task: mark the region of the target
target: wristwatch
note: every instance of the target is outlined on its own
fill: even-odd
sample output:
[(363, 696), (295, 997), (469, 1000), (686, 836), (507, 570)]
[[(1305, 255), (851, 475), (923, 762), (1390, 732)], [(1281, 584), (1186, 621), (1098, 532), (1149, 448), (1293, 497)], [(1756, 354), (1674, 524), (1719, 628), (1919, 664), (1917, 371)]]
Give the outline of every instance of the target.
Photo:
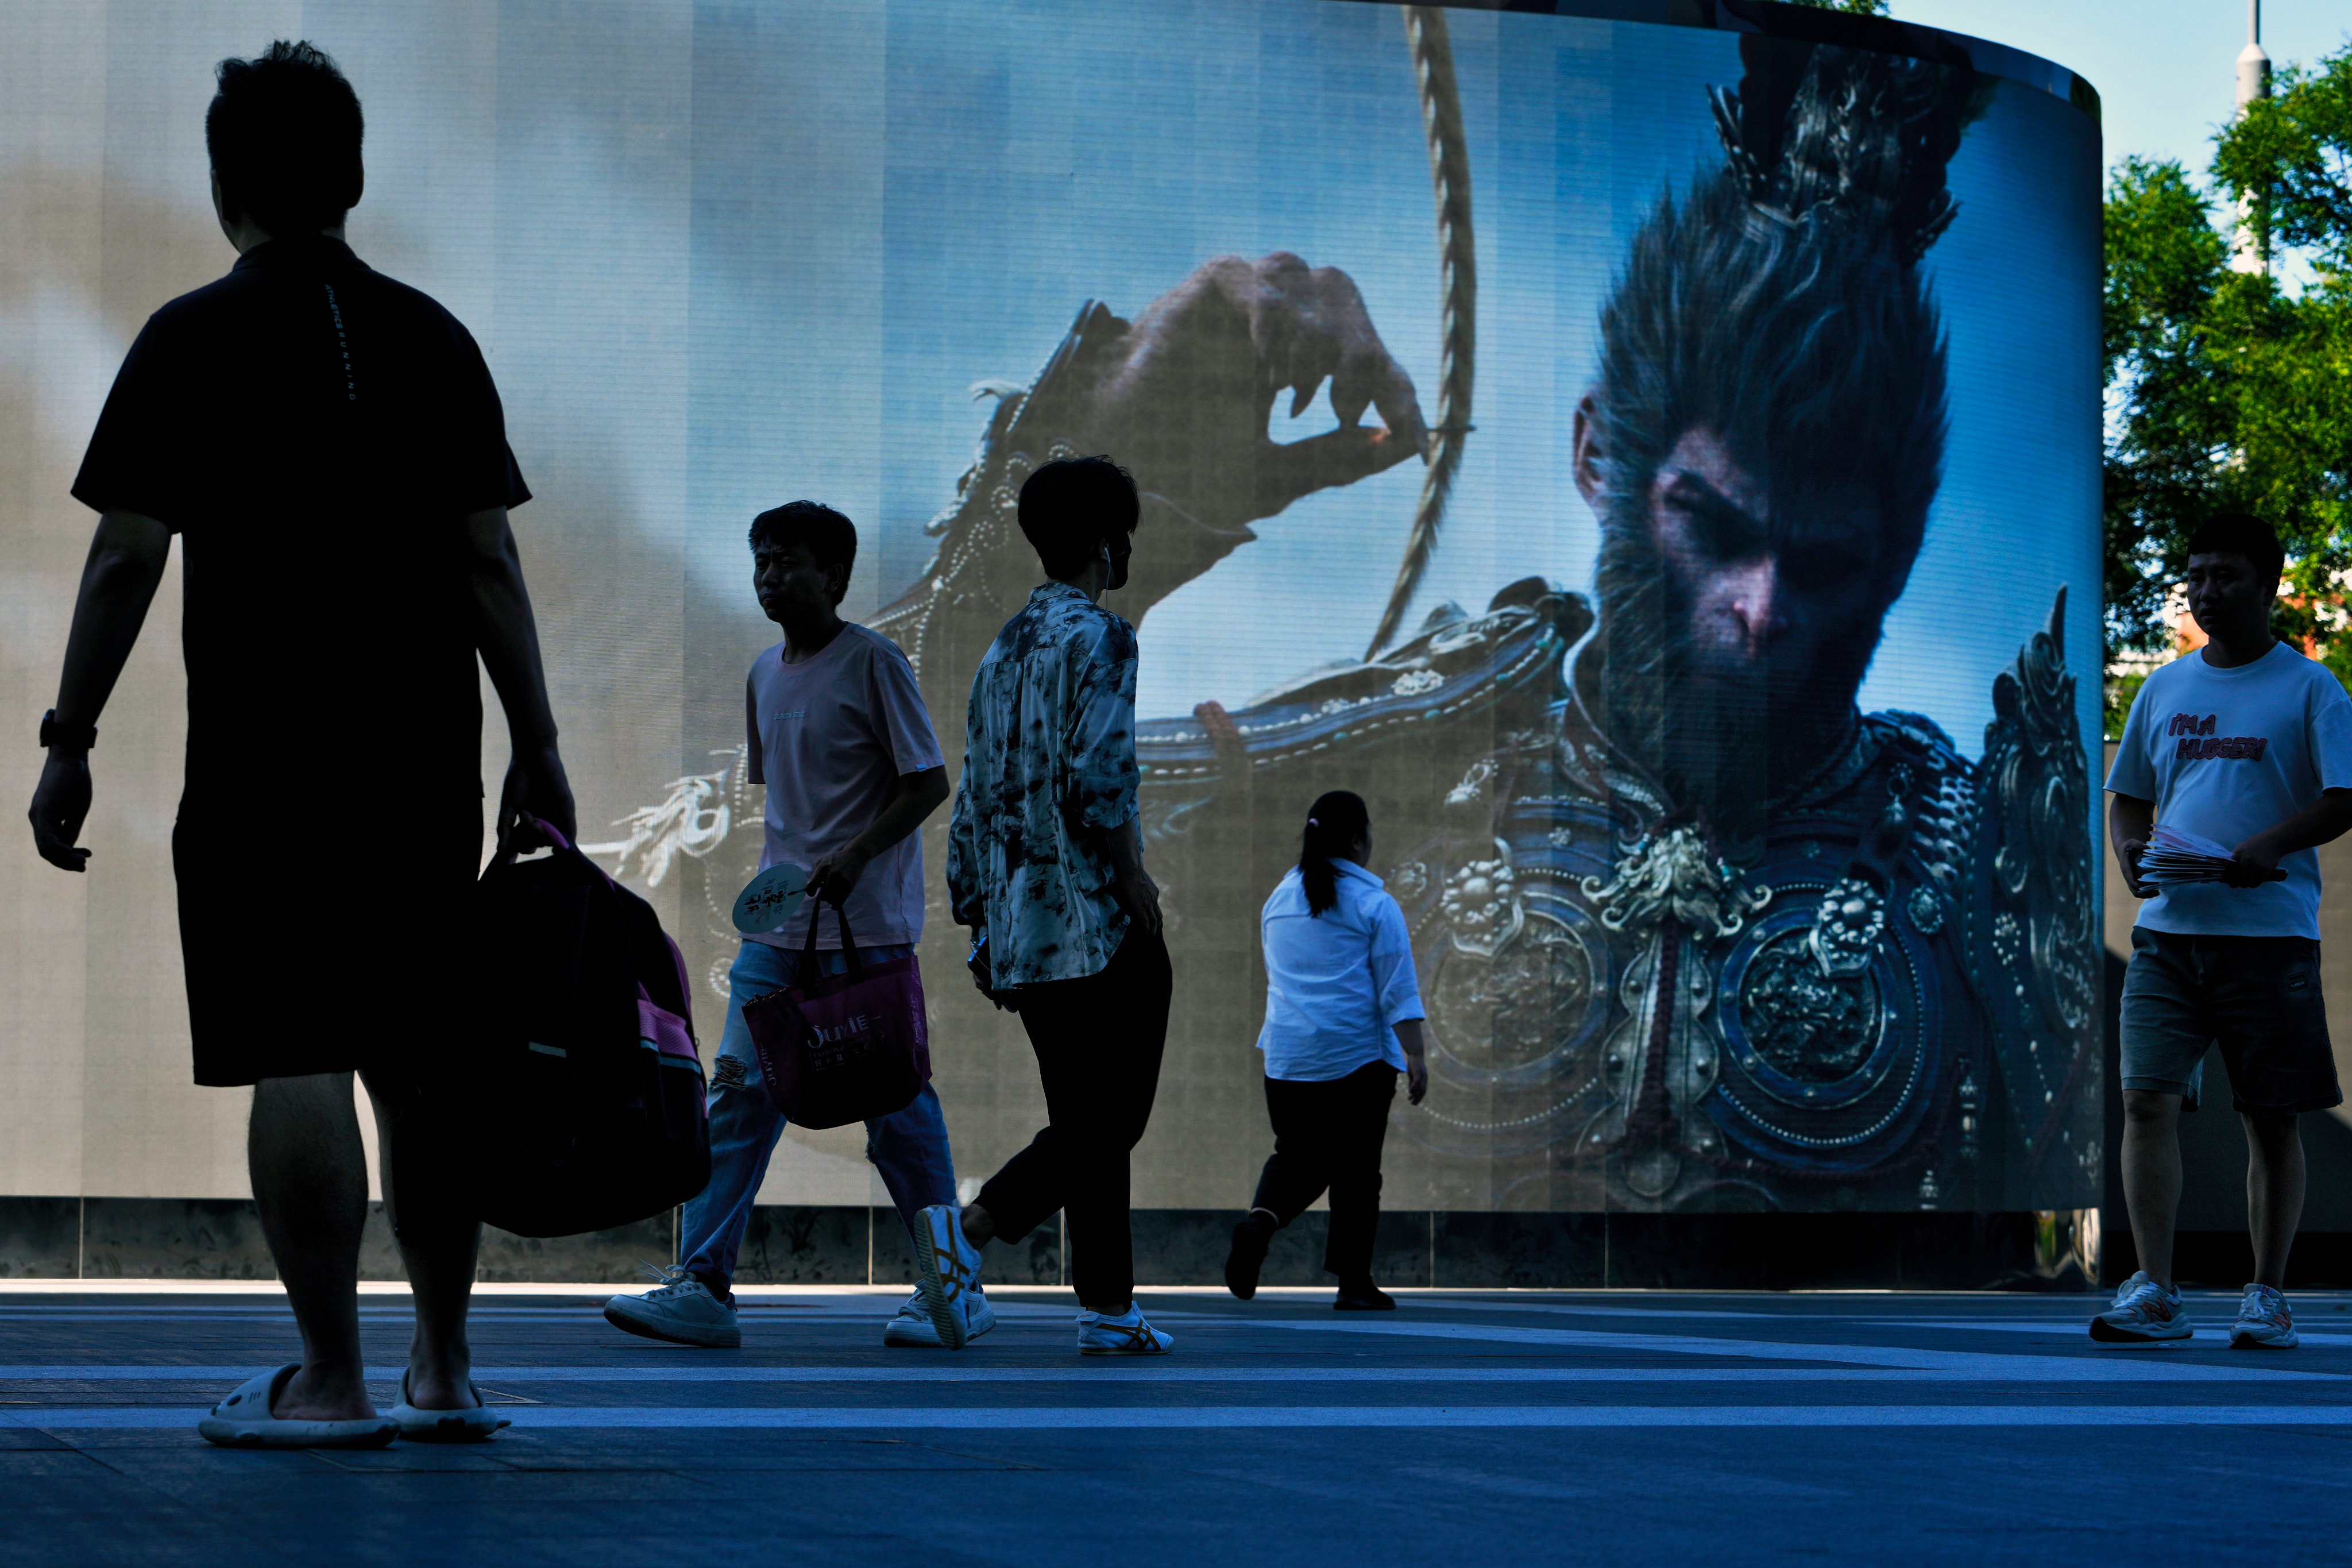
[(58, 744), (85, 750), (93, 749), (97, 736), (95, 725), (61, 724), (56, 719), (55, 710), (45, 712), (39, 727), (39, 745), (45, 749)]

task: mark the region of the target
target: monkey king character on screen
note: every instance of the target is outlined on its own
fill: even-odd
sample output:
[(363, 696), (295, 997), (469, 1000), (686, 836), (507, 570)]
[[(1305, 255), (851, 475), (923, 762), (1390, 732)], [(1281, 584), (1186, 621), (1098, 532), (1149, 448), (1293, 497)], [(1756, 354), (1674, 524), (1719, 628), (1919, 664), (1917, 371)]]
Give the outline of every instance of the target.
[[(1920, 260), (1956, 215), (1944, 174), (1987, 89), (1967, 69), (1749, 37), (1740, 89), (1714, 94), (1727, 164), (1644, 222), (1603, 313), (1600, 373), (1575, 414), (1574, 478), (1601, 524), (1597, 629), (1575, 658), (1569, 718), (1589, 726), (1596, 761), (1549, 795), (1640, 802), (1630, 825), (1583, 840), (1623, 854), (1542, 907), (1577, 934), (1570, 963), (1511, 966), (1510, 982), (1575, 992), (1620, 969), (1621, 1016), (1601, 1035), (1580, 1153), (1606, 1152), (1614, 1196), (1714, 1206), (1812, 1206), (1833, 1186), (1885, 1205), (2002, 1203), (2032, 1187), (2036, 1168), (2096, 1159), (2080, 1053), (2088, 1016), (2090, 889), (2081, 827), (2086, 788), (2055, 618), (2009, 675), (1981, 771), (1924, 716), (1859, 713), (1854, 699), (1918, 552), (1940, 477), (1947, 422), (1945, 343)], [(1517, 1013), (1489, 962), (1472, 973), (1492, 1016)], [(1619, 938), (1616, 965), (1591, 963), (1590, 917)], [(2003, 1057), (2000, 1027), (2017, 1026), (2029, 1044)]]
[(1541, 1207), (2005, 1206), (2096, 1181), (2097, 1080), (2085, 1065), (2093, 985), (2086, 779), (2057, 616), (1995, 683), (1998, 717), (1975, 763), (1922, 715), (1860, 712), (1854, 699), (1918, 552), (1939, 481), (1948, 419), (1945, 343), (1921, 258), (1956, 215), (1944, 174), (1990, 89), (1966, 67), (1748, 37), (1740, 89), (1713, 95), (1727, 162), (1643, 222), (1602, 313), (1601, 365), (1574, 417), (1574, 478), (1602, 527), (1595, 606), (1530, 579), (1358, 669), (1318, 678), (1246, 711), (1151, 727), (1146, 746), (1176, 899), (1207, 902), (1235, 857), (1233, 820), (1312, 784), (1378, 775), (1381, 819), (1422, 827), (1390, 838), (1383, 875), (1414, 915), (1446, 1095), (1405, 1128), (1465, 1173), (1458, 1201)]
[[(1969, 86), (1930, 68), (1891, 71), (1864, 57), (1754, 48), (1742, 92), (1719, 94), (1717, 110), (1732, 162), (1679, 205), (1665, 197), (1641, 229), (1603, 315), (1601, 373), (1574, 415), (1574, 479), (1601, 524), (1599, 636), (1586, 653), (1605, 733), (1683, 806), (1729, 844), (1753, 836), (1767, 802), (1785, 795), (1853, 742), (1854, 698), (1916, 555), (1939, 479), (1947, 420), (1945, 355), (1937, 313), (1915, 264), (1954, 213), (1941, 176), (1958, 144)], [(1832, 141), (1829, 124), (1790, 123), (1792, 96), (1806, 88), (1805, 110), (1848, 88), (1875, 96), (1881, 113), (1845, 117), (1858, 148)], [(1858, 174), (1882, 187), (1841, 188)]]

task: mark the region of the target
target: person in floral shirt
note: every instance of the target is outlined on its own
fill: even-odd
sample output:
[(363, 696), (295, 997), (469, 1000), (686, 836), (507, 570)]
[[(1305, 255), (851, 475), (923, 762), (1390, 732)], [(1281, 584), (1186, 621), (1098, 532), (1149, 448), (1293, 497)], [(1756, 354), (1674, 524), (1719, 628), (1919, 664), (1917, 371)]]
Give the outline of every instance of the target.
[(1082, 1354), (1164, 1353), (1172, 1342), (1135, 1308), (1129, 1217), (1129, 1153), (1145, 1131), (1157, 1086), (1172, 986), (1155, 886), (1142, 865), (1133, 721), (1138, 658), (1134, 628), (1099, 602), (1125, 584), (1139, 506), (1132, 478), (1106, 457), (1053, 461), (1031, 475), (1019, 494), (1018, 519), (1048, 578), (998, 635), (974, 674), (965, 756), (950, 835), (948, 878), (954, 920), (976, 931), (973, 976), (992, 997), (1019, 1013), (1038, 1060), (1050, 1122), (983, 1186), (972, 1205), (927, 1207), (916, 1233), (924, 1298), (944, 1344), (962, 1344), (961, 1295), (978, 1283), (982, 1247), (993, 1237), (1015, 1242), (1058, 1210), (1068, 1223)]
[(1077, 587), (1054, 580), (1034, 590), (1028, 605), (1002, 632), (974, 678), (964, 775), (950, 830), (949, 874), (954, 919), (985, 935), (992, 991), (1076, 979), (1102, 971), (1120, 947), (1129, 919), (1116, 895), (1112, 840), (1132, 835), (1139, 781), (1133, 739), (1138, 656), (1133, 628)]

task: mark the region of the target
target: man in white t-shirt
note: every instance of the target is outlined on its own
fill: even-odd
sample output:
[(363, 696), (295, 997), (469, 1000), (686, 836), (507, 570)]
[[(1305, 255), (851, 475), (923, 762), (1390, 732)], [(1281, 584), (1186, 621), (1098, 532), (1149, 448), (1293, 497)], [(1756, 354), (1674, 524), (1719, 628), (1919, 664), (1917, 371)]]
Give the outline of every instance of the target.
[[(750, 530), (761, 609), (783, 628), (786, 640), (759, 656), (745, 684), (751, 782), (767, 786), (761, 870), (780, 863), (809, 868), (811, 895), (782, 931), (747, 938), (730, 974), (730, 1003), (709, 1097), (713, 1172), (709, 1186), (682, 1210), (679, 1259), (658, 1289), (607, 1301), (606, 1318), (631, 1333), (690, 1344), (732, 1348), (741, 1343), (730, 1281), (754, 1199), (785, 1123), (765, 1089), (742, 1012), (748, 1000), (798, 984), (808, 926), (823, 904), (838, 905), (861, 957), (880, 963), (909, 955), (921, 935), (925, 904), (919, 826), (949, 796), (944, 761), (908, 658), (891, 640), (838, 616), (855, 561), (856, 529), (840, 512), (804, 500), (760, 514)], [(867, 1121), (867, 1151), (909, 1230), (925, 1206), (956, 1202), (957, 1186), (944, 1120), (935, 1090), (928, 1084), (906, 1110)], [(885, 1329), (886, 1345), (940, 1345), (931, 1317), (912, 1300)], [(825, 977), (844, 972), (840, 921), (825, 909), (818, 924), (816, 968)], [(962, 1343), (993, 1327), (992, 1309), (978, 1288), (966, 1294)]]
[[(2152, 672), (2137, 696), (2108, 780), (2110, 838), (2141, 908), (2122, 1001), (2123, 1180), (2140, 1268), (2090, 1325), (2094, 1339), (2127, 1343), (2192, 1337), (2172, 1276), (2174, 1226), (2181, 1184), (2177, 1118), (2199, 1103), (2206, 1050), (2219, 1045), (2249, 1141), (2249, 1217), (2256, 1268), (2230, 1338), (2232, 1347), (2291, 1347), (2299, 1342), (2281, 1289), (2305, 1191), (2298, 1115), (2342, 1103), (2321, 995), (2317, 914), (2321, 889), (2316, 847), (2352, 828), (2352, 701), (2335, 675), (2273, 637), (2269, 626), (2284, 556), (2272, 529), (2246, 514), (2221, 513), (2191, 536), (2185, 585), (2189, 610), (2209, 638), (2207, 646)], [(2140, 858), (2156, 823), (2234, 848), (2223, 881), (2145, 882)]]

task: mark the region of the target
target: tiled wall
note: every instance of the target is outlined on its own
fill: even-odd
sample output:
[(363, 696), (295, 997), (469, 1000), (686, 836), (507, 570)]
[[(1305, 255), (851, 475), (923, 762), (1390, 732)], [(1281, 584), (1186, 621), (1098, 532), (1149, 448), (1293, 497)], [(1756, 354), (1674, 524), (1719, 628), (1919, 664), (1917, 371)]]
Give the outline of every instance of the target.
[[(1685, 1215), (1397, 1211), (1382, 1214), (1374, 1271), (1389, 1285), (1469, 1288), (1612, 1287), (1721, 1289), (1856, 1288), (1974, 1289), (2036, 1272), (2035, 1215), (1939, 1214)], [(268, 1279), (274, 1273), (251, 1204), (233, 1200), (0, 1198), (0, 1278), (206, 1279)], [(738, 1278), (746, 1284), (908, 1284), (916, 1277), (911, 1247), (893, 1209), (845, 1206), (761, 1206), (755, 1211), (740, 1258)], [(547, 1241), (487, 1232), (479, 1273), (484, 1281), (622, 1284), (676, 1255), (676, 1216), (667, 1215), (625, 1228)], [(1149, 1285), (1219, 1284), (1234, 1213), (1206, 1210), (1142, 1210), (1134, 1215), (1138, 1278)], [(1064, 1284), (1065, 1237), (1057, 1217), (1018, 1244), (989, 1248), (987, 1279), (999, 1284)], [(1325, 1215), (1316, 1211), (1276, 1237), (1262, 1277), (1268, 1285), (1320, 1285)], [(363, 1279), (400, 1279), (399, 1257), (380, 1209), (372, 1209), (362, 1253)]]

